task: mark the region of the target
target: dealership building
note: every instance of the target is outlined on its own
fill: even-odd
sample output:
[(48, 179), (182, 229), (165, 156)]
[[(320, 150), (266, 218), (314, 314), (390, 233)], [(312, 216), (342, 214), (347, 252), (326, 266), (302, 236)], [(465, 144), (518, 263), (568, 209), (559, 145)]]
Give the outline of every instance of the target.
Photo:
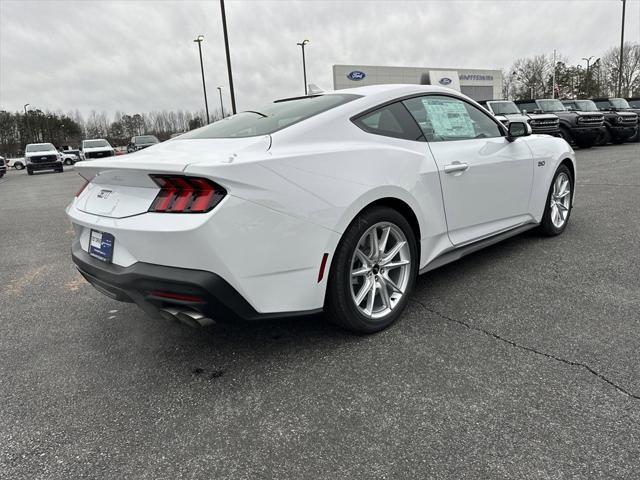
[(342, 89), (368, 85), (385, 84), (408, 84), (441, 85), (457, 90), (478, 101), (502, 98), (502, 74), (500, 70), (459, 69), (447, 68), (419, 67), (403, 67), (352, 65), (333, 65), (333, 79), (334, 89)]

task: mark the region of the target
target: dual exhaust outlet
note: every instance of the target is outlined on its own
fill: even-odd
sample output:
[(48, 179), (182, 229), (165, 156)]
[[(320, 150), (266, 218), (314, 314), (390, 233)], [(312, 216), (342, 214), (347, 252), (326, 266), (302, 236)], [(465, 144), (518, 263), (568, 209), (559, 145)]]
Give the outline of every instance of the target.
[(212, 319), (204, 316), (203, 314), (192, 309), (175, 307), (166, 307), (160, 309), (161, 314), (166, 318), (176, 320), (191, 327), (196, 328), (206, 327), (214, 324), (216, 322)]

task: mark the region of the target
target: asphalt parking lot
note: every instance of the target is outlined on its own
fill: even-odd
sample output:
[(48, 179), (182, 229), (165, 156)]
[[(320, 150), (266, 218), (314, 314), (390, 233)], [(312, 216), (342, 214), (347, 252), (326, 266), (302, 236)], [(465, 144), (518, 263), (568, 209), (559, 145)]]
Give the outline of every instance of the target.
[(152, 319), (133, 305), (116, 303), (97, 292), (76, 273), (70, 258), (71, 227), (63, 211), (82, 181), (70, 167), (62, 174), (39, 174), (11, 171), (0, 182), (0, 478), (364, 478), (637, 478), (640, 467), (640, 147), (639, 143), (577, 151), (579, 174), (576, 206), (565, 234), (550, 240), (529, 232), (421, 277), (403, 321), (374, 336), (354, 336), (324, 323), (321, 318), (293, 319), (251, 325), (217, 325), (199, 331), (167, 320)]

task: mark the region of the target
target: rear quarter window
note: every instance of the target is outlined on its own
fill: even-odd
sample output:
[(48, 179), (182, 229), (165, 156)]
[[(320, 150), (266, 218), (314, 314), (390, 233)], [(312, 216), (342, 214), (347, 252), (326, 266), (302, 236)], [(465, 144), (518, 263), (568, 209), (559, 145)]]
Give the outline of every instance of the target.
[(421, 130), (405, 106), (400, 102), (396, 102), (379, 108), (375, 110), (362, 115), (353, 120), (354, 124), (366, 132), (378, 135), (415, 141), (425, 141)]

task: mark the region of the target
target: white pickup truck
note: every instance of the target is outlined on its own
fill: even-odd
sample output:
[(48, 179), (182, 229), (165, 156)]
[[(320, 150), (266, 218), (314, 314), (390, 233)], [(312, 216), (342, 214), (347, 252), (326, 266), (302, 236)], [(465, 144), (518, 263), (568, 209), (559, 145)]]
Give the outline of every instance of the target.
[(85, 161), (100, 158), (115, 156), (115, 150), (106, 139), (89, 139), (81, 141), (80, 152), (80, 160)]
[(28, 175), (33, 175), (34, 171), (45, 170), (53, 170), (57, 172), (63, 172), (63, 165), (62, 156), (54, 146), (52, 143), (35, 143), (33, 144), (28, 144), (25, 149), (25, 162)]

